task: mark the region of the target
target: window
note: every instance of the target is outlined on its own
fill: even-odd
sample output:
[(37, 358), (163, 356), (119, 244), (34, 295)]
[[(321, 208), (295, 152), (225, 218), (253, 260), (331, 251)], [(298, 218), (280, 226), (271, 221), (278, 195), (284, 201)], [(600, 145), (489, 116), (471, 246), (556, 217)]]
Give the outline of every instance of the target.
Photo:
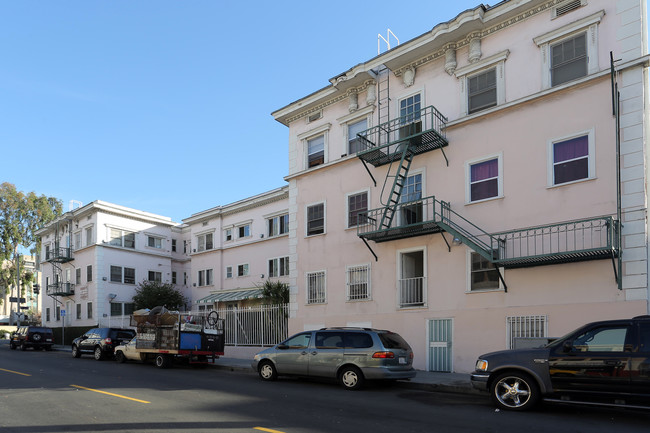
[(151, 236), (147, 236), (147, 243), (148, 247), (153, 248), (162, 249), (162, 239), (160, 238), (155, 237)]
[(358, 300), (366, 300), (370, 299), (370, 265), (360, 265), (358, 266), (351, 266), (347, 268), (346, 272), (347, 300), (351, 301)]
[(50, 308), (46, 308), (46, 320), (48, 323), (51, 319)]
[(324, 149), (325, 139), (324, 134), (315, 138), (307, 140), (308, 156), (308, 168), (323, 164), (324, 162)]
[(573, 352), (625, 352), (626, 337), (629, 329), (627, 326), (604, 326), (591, 329), (575, 338), (573, 342)]
[(368, 130), (368, 124), (367, 119), (364, 119), (348, 125), (348, 150), (347, 148), (348, 155), (353, 155), (357, 153), (366, 149), (364, 142), (356, 135), (359, 133)]
[(110, 269), (110, 281), (113, 282), (121, 283), (122, 281), (122, 267), (116, 266), (111, 266)]
[(135, 284), (136, 279), (135, 274), (135, 269), (133, 268), (126, 268), (125, 266), (124, 271), (124, 283), (127, 284)]
[(426, 280), (425, 273), (426, 259), (424, 250), (414, 250), (399, 253), (399, 305), (401, 308), (410, 307), (417, 307), (426, 305)]
[(496, 290), (501, 289), (499, 274), (499, 272), (492, 263), (479, 254), (474, 252), (469, 252), (469, 267), (470, 271), (469, 284), (469, 291)]
[(162, 272), (148, 271), (148, 281), (161, 283), (162, 281)]
[(110, 245), (117, 246), (134, 249), (135, 247), (135, 233), (119, 229), (111, 228), (110, 231)]
[(85, 230), (86, 246), (89, 246), (93, 244), (93, 228), (91, 227), (87, 227)]
[(172, 284), (177, 284), (177, 273), (176, 271), (172, 271), (171, 275), (172, 279)]
[(467, 197), (469, 203), (485, 200), (502, 196), (501, 167), (502, 156), (499, 155), (486, 159), (468, 162), (466, 166), (468, 180)]
[(336, 349), (343, 348), (343, 332), (317, 332), (315, 335), (315, 347), (318, 349)]
[(546, 316), (511, 316), (506, 318), (507, 326), (507, 339), (508, 349), (514, 349), (516, 346), (516, 339), (521, 338), (547, 338), (547, 330), (548, 320)]
[(540, 47), (543, 73), (542, 78), (542, 88), (546, 89), (563, 84), (599, 71), (598, 46), (598, 26), (604, 15), (604, 9), (591, 15), (572, 22), (564, 26), (534, 38), (534, 42)]
[(289, 257), (288, 257), (275, 258), (268, 261), (269, 268), (268, 273), (270, 277), (289, 276)]
[(81, 268), (76, 268), (75, 271), (75, 284), (81, 284)]
[(486, 71), (482, 72), (467, 79), (468, 93), (468, 112), (472, 113), (497, 105), (497, 91), (496, 68), (493, 68)]
[(324, 207), (324, 203), (320, 203), (315, 205), (309, 206), (307, 208), (307, 236), (322, 234), (324, 233), (324, 226), (325, 218)]
[(311, 332), (305, 332), (307, 333), (302, 333), (292, 337), (282, 343), (292, 349), (308, 348), (311, 337)]
[(183, 242), (183, 254), (187, 254), (187, 251), (188, 243), (185, 239)]
[(87, 318), (90, 319), (93, 317), (93, 313), (92, 302), (88, 302), (87, 305)]
[(325, 271), (321, 271), (317, 272), (307, 273), (307, 304), (321, 304), (326, 302), (326, 294), (325, 275)]
[(229, 228), (225, 230), (225, 241), (231, 241), (233, 239), (232, 230), (233, 229)]
[(81, 248), (81, 231), (74, 233), (74, 249), (77, 250)]
[(61, 308), (60, 306), (56, 306), (55, 313), (56, 317), (55, 318), (56, 321), (60, 321), (61, 319)]
[(404, 99), (400, 101), (400, 118), (402, 118), (402, 123), (411, 123), (420, 120), (421, 101), (421, 97), (419, 93)]
[(176, 252), (177, 250), (177, 241), (176, 239), (172, 239), (172, 244), (171, 249), (172, 247), (172, 252)]
[(76, 304), (76, 319), (79, 320), (81, 319), (82, 305), (80, 304)]
[(213, 234), (211, 233), (207, 233), (198, 236), (198, 252), (202, 251), (209, 250), (213, 249)]
[(87, 265), (86, 270), (86, 274), (87, 282), (91, 282), (93, 280), (92, 273), (92, 265)]
[(183, 272), (183, 284), (186, 285), (187, 285), (187, 273), (185, 272)]
[(238, 238), (243, 238), (251, 236), (250, 229), (250, 225), (248, 224), (246, 225), (245, 225), (238, 227)]
[(594, 141), (591, 131), (585, 134), (557, 141), (550, 142), (549, 151), (551, 161), (549, 164), (550, 169), (549, 178), (551, 185), (558, 185), (593, 178), (595, 175), (595, 162), (593, 157), (594, 151)]
[(232, 278), (233, 276), (233, 267), (231, 266), (227, 266), (226, 269), (226, 278)]
[(288, 213), (283, 215), (274, 217), (267, 220), (268, 228), (268, 237), (276, 236), (287, 233), (289, 226), (289, 217)]
[(551, 46), (551, 75), (552, 87), (587, 75), (587, 61), (586, 34), (584, 33)]
[(422, 174), (418, 173), (407, 177), (402, 190), (402, 194), (400, 198), (400, 221), (401, 225), (408, 225), (423, 222), (423, 208), (421, 200), (422, 198)]
[(347, 196), (348, 216), (347, 221), (348, 227), (354, 227), (358, 225), (361, 225), (366, 223), (367, 214), (363, 215), (359, 215), (368, 211), (368, 192), (362, 192), (360, 193), (354, 194)]
[(110, 311), (111, 316), (121, 316), (122, 314), (122, 303), (116, 302), (110, 304), (111, 309), (111, 313)]
[(249, 275), (249, 265), (247, 264), (242, 264), (237, 266), (237, 275), (238, 277), (247, 276)]
[(124, 315), (130, 315), (134, 312), (135, 308), (134, 309), (135, 305), (134, 303), (124, 303)]
[(206, 269), (208, 270), (204, 270), (198, 271), (198, 285), (201, 286), (205, 286), (212, 285), (213, 283), (213, 270), (211, 269)]

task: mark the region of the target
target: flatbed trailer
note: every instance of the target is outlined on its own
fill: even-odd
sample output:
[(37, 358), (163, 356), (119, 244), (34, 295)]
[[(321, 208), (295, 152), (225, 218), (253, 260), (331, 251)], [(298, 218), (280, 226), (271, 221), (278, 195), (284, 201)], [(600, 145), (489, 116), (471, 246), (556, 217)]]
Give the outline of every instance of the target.
[(224, 354), (224, 320), (219, 318), (215, 311), (194, 313), (188, 313), (170, 312), (160, 307), (156, 307), (150, 311), (142, 312), (135, 312), (131, 317), (131, 324), (136, 330), (136, 337), (127, 344), (116, 347), (114, 356), (119, 363), (128, 360), (136, 360), (146, 362), (153, 362), (158, 368), (167, 368), (171, 366), (175, 358), (187, 359), (191, 364), (206, 364), (213, 361)]

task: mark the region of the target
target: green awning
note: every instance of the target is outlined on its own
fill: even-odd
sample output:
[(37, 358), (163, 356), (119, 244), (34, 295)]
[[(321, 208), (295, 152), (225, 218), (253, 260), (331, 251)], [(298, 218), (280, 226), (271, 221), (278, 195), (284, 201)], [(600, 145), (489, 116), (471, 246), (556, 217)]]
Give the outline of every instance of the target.
[(228, 291), (220, 291), (209, 295), (196, 301), (197, 304), (211, 304), (217, 302), (222, 302), (237, 301), (249, 299), (258, 299), (262, 298), (262, 289), (257, 288), (255, 289), (236, 290)]

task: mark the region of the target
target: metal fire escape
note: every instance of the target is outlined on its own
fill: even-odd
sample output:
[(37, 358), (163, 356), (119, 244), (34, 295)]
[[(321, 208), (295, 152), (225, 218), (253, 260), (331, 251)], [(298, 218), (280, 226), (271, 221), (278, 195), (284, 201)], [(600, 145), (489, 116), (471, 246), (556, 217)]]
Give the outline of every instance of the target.
[[(51, 264), (53, 268), (53, 282), (48, 284), (46, 288), (46, 295), (51, 297), (60, 296), (69, 296), (74, 295), (74, 284), (69, 281), (64, 281), (63, 277), (64, 273), (63, 264), (68, 263), (74, 260), (71, 252), (73, 248), (61, 246), (62, 235), (61, 231), (65, 231), (66, 225), (63, 225), (64, 229), (61, 229), (61, 225), (58, 221), (55, 228), (53, 247), (47, 250), (45, 260)], [(69, 239), (68, 245), (70, 243), (70, 228), (67, 226)]]

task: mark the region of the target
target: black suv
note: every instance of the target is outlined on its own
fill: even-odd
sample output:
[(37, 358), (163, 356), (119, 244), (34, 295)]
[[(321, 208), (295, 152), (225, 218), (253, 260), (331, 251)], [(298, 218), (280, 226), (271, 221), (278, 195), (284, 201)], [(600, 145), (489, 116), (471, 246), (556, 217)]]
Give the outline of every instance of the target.
[(10, 348), (13, 349), (20, 347), (21, 350), (25, 350), (29, 347), (36, 349), (52, 350), (52, 348), (54, 341), (52, 329), (47, 327), (33, 326), (21, 326), (14, 332), (12, 334), (10, 342)]
[(477, 362), (475, 371), (471, 376), (473, 387), (489, 391), (495, 404), (503, 409), (524, 410), (534, 406), (540, 399), (565, 403), (586, 403), (613, 406), (638, 407), (650, 408), (650, 316), (640, 316), (632, 319), (603, 321), (588, 324), (541, 348), (509, 350), (490, 353), (480, 356)]
[(121, 344), (125, 344), (135, 336), (135, 331), (131, 329), (107, 328), (95, 328), (88, 331), (81, 336), (73, 340), (72, 345), (72, 357), (79, 358), (84, 353), (92, 353), (97, 361), (113, 356), (115, 347)]

